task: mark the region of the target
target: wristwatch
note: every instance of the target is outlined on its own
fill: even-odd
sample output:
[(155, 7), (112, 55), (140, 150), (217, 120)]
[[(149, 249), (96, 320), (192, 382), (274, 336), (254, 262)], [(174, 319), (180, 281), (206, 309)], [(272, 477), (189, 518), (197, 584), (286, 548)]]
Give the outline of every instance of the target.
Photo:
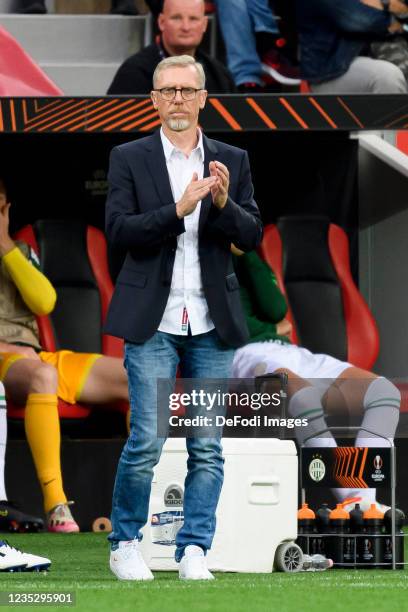
[(383, 10), (386, 12), (390, 12), (390, 1), (392, 0), (380, 0), (383, 7)]

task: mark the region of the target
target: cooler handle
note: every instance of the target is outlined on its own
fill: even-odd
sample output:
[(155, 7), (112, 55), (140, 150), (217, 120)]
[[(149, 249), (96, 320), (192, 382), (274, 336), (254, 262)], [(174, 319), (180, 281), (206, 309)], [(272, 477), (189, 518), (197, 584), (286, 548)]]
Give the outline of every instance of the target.
[(280, 478), (277, 476), (261, 476), (259, 477), (252, 477), (248, 484), (248, 499), (249, 503), (257, 505), (274, 505), (279, 503), (279, 494)]

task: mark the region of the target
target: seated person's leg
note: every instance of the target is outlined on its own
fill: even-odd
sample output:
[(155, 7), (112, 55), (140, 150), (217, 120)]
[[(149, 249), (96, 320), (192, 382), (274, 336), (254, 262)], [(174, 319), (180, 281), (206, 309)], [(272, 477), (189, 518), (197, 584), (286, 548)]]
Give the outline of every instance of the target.
[(128, 384), (126, 371), (121, 359), (111, 357), (101, 356), (92, 363), (92, 364), (82, 386), (78, 391), (77, 399), (82, 402), (96, 404), (105, 404), (114, 403), (120, 401), (128, 401)]
[[(128, 384), (126, 371), (123, 364), (122, 359), (104, 356), (99, 354), (83, 353), (76, 353), (69, 351), (60, 351), (56, 353), (41, 353), (41, 358), (56, 367), (58, 372), (58, 396), (67, 402), (73, 404), (77, 402), (95, 405), (104, 405), (124, 403), (128, 406)], [(129, 409), (127, 415), (127, 423), (129, 432)]]
[[(360, 414), (363, 410), (363, 417), (360, 430), (357, 436), (355, 446), (380, 447), (390, 447), (389, 440), (393, 440), (398, 425), (400, 404), (401, 399), (399, 390), (387, 379), (358, 368), (350, 367), (339, 376), (327, 393), (324, 402), (328, 411), (332, 410), (339, 401), (343, 400), (345, 408), (352, 414)], [(352, 497), (362, 497), (362, 502), (366, 505), (375, 501), (376, 495), (376, 489), (335, 489), (334, 493), (341, 500)]]
[(390, 94), (407, 92), (407, 84), (404, 75), (400, 69), (390, 62), (375, 59), (367, 57), (357, 57), (352, 63), (346, 73), (335, 79), (323, 82), (311, 84), (312, 93), (321, 94), (327, 93), (336, 94), (361, 93)]
[[(12, 362), (5, 375), (4, 382), (7, 393), (11, 400), (18, 404), (26, 404), (25, 417), (25, 427), (27, 439), (31, 450), (38, 477), (43, 492), (45, 512), (49, 513), (56, 507), (68, 503), (63, 489), (60, 459), (60, 430), (57, 403), (57, 391), (58, 377), (56, 369), (40, 360), (21, 358)], [(77, 531), (78, 527), (69, 516), (65, 519), (61, 516), (58, 525), (48, 525), (56, 531)]]
[(288, 399), (289, 397), (288, 411), (291, 418), (300, 419), (307, 419), (308, 423), (307, 427), (295, 427), (295, 433), (299, 444), (309, 447), (335, 447), (336, 443), (331, 432), (327, 431), (327, 424), (324, 417), (324, 413), (321, 398), (322, 394), (321, 389), (312, 385), (309, 381), (301, 377), (284, 367), (276, 369), (274, 373), (286, 373), (288, 377)]
[[(234, 355), (232, 378), (250, 378), (269, 373), (278, 373), (285, 372), (288, 376), (288, 395), (289, 399), (288, 410), (290, 418), (308, 418), (308, 427), (296, 427), (295, 431), (298, 442), (307, 446), (337, 446), (331, 432), (326, 432), (317, 438), (313, 437), (319, 432), (327, 429), (321, 399), (325, 389), (312, 385), (309, 380), (319, 376), (314, 365), (315, 360), (313, 354), (294, 345), (283, 345), (277, 342), (262, 342), (258, 343), (250, 343), (241, 348)], [(321, 375), (330, 377), (331, 369)], [(322, 365), (322, 360), (318, 360), (318, 364)], [(330, 380), (325, 383), (329, 385)]]

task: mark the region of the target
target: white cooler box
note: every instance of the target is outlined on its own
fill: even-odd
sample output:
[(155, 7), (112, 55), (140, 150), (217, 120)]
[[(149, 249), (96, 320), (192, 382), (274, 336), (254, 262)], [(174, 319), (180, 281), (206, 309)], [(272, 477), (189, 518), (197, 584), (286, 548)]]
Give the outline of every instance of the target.
[[(224, 483), (217, 510), (217, 526), (212, 548), (208, 553), (208, 567), (212, 570), (238, 572), (269, 572), (273, 570), (276, 549), (283, 542), (293, 542), (297, 536), (297, 496), (298, 464), (295, 443), (272, 438), (266, 439), (237, 439), (227, 438), (222, 441), (225, 460), (225, 472)], [(148, 565), (152, 570), (177, 570), (179, 565), (174, 562), (175, 536), (182, 523), (183, 517), (182, 503), (187, 455), (184, 439), (167, 439), (159, 464), (155, 469), (149, 511), (149, 520), (143, 531), (141, 550)], [(289, 568), (284, 571), (296, 571)]]

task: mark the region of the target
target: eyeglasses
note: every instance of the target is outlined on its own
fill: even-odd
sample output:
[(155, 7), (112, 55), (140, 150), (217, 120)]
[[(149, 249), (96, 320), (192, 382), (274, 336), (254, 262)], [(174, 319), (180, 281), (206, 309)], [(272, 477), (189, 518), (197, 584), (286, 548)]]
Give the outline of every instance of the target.
[(153, 90), (158, 92), (163, 100), (170, 101), (176, 98), (177, 92), (180, 92), (182, 99), (187, 100), (185, 101), (192, 100), (195, 98), (198, 91), (202, 90), (190, 87), (177, 88), (171, 87), (166, 87), (164, 88)]

